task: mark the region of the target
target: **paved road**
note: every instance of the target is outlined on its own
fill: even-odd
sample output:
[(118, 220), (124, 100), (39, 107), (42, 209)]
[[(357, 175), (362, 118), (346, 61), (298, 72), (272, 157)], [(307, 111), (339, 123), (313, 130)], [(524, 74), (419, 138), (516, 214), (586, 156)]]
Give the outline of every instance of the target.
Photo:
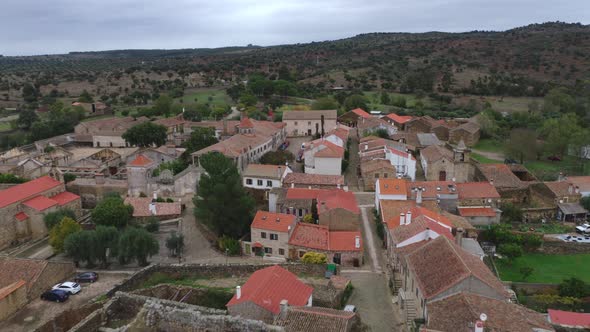
[(351, 280), (354, 287), (354, 291), (348, 301), (348, 304), (352, 304), (356, 306), (360, 317), (363, 323), (369, 327), (370, 331), (402, 331), (403, 322), (400, 316), (394, 309), (391, 299), (391, 293), (386, 284), (385, 275), (361, 270), (357, 271), (343, 272), (342, 275)]
[(375, 272), (382, 273), (381, 265), (378, 256), (376, 249), (376, 244), (372, 228), (374, 228), (373, 216), (368, 213), (372, 213), (372, 209), (373, 205), (367, 206), (361, 206), (362, 225), (363, 229), (364, 240), (364, 244), (365, 251), (368, 251), (372, 267), (372, 271)]

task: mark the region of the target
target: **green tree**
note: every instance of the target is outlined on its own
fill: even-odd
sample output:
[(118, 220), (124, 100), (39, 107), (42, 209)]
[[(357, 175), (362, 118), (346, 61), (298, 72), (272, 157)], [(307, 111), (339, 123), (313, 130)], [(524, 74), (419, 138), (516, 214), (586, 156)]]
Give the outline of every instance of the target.
[(91, 211), (91, 218), (92, 222), (98, 225), (110, 226), (114, 226), (118, 228), (122, 228), (126, 226), (131, 219), (133, 214), (133, 207), (125, 204), (123, 200), (119, 197), (108, 197), (99, 202), (95, 208)]
[(509, 262), (512, 262), (523, 254), (523, 250), (521, 246), (515, 243), (503, 243), (498, 246), (498, 251), (499, 253), (507, 258)]
[(86, 103), (93, 103), (94, 101), (93, 97), (92, 96), (87, 90), (83, 90), (78, 99), (79, 102)]
[(184, 247), (184, 236), (182, 235), (177, 235), (174, 231), (166, 241), (166, 246), (169, 250), (172, 256), (175, 257), (182, 255), (182, 254)]
[(166, 144), (167, 131), (166, 127), (161, 125), (150, 122), (145, 122), (138, 125), (136, 125), (128, 129), (122, 136), (125, 141), (131, 145), (141, 147), (160, 146)]
[(242, 185), (242, 181), (237, 169), (232, 160), (227, 158), (221, 154), (216, 152), (212, 152), (200, 157), (200, 164), (205, 169), (205, 173), (201, 177), (198, 187), (198, 196), (194, 197), (195, 209), (195, 214), (198, 220), (207, 225), (220, 235), (227, 235), (231, 237), (237, 238), (243, 235), (248, 230), (255, 207), (254, 199), (246, 193)]
[(102, 226), (98, 225), (94, 231), (90, 231), (94, 237), (94, 242), (95, 244), (93, 252), (93, 257), (98, 260), (102, 263), (102, 267), (105, 268), (108, 266), (108, 261), (107, 250), (110, 250), (109, 256), (111, 257), (116, 256), (117, 251), (118, 243), (119, 232), (117, 228), (112, 226)]
[(245, 93), (241, 95), (239, 99), (239, 103), (243, 105), (244, 107), (255, 106), (258, 101), (257, 97), (250, 93)]
[(215, 135), (215, 129), (208, 127), (198, 127), (193, 129), (191, 133), (190, 138), (182, 145), (187, 149), (183, 154), (187, 157), (184, 159), (188, 159), (191, 153), (198, 151), (214, 144), (218, 142), (218, 141)]
[(263, 164), (280, 165), (284, 165), (288, 162), (292, 162), (294, 159), (294, 155), (290, 151), (284, 150), (280, 151), (270, 151), (264, 154), (260, 159), (260, 163)]
[(560, 296), (565, 297), (569, 297), (582, 298), (588, 296), (590, 292), (589, 286), (584, 281), (574, 277), (563, 280), (559, 285), (558, 290)]
[(301, 260), (303, 263), (310, 264), (326, 264), (327, 262), (327, 257), (326, 255), (322, 253), (313, 252), (309, 251), (311, 252), (307, 252), (302, 256)]
[(81, 231), (81, 226), (74, 220), (68, 217), (64, 217), (59, 224), (52, 228), (49, 235), (49, 243), (53, 248), (56, 253), (61, 253), (64, 249), (64, 242), (68, 235)]
[(537, 136), (536, 132), (532, 130), (524, 128), (515, 128), (510, 132), (510, 136), (507, 142), (506, 147), (506, 152), (508, 156), (515, 158), (519, 160), (521, 164), (525, 161), (530, 161), (535, 159), (538, 151)]
[(153, 217), (149, 217), (146, 226), (145, 224), (145, 228), (148, 232), (153, 233), (157, 232), (158, 231), (160, 226), (159, 222), (157, 218), (152, 216)]
[(562, 114), (561, 117), (549, 119), (544, 122), (541, 131), (542, 135), (545, 140), (545, 147), (547, 152), (561, 156), (563, 156), (567, 153), (569, 145), (578, 145), (575, 140), (581, 138), (580, 133), (582, 129), (579, 124), (579, 119), (574, 113)]
[(76, 179), (76, 175), (71, 173), (65, 173), (63, 176), (65, 184), (73, 181)]
[(29, 110), (25, 109), (20, 111), (16, 123), (18, 127), (25, 130), (29, 130), (34, 122), (38, 121), (39, 117), (38, 119), (37, 113), (33, 110)]
[(160, 95), (156, 101), (155, 102), (153, 107), (153, 111), (155, 115), (160, 115), (169, 116), (172, 110), (173, 99), (167, 95)]
[(136, 260), (140, 266), (146, 266), (150, 263), (146, 260), (153, 255), (157, 254), (159, 251), (159, 246), (158, 242), (154, 237), (154, 236), (142, 228), (129, 227), (119, 236), (118, 251), (118, 256), (120, 264), (127, 264), (134, 260)]
[(11, 183), (15, 184), (24, 183), (28, 181), (25, 179), (12, 174), (6, 173), (0, 173), (0, 183)]
[(391, 101), (389, 94), (385, 91), (382, 91), (380, 98), (381, 100), (381, 104), (388, 105), (392, 102)]
[(332, 110), (340, 108), (338, 103), (334, 98), (330, 97), (322, 97), (317, 99), (312, 103), (311, 108), (314, 110)]
[(314, 221), (312, 214), (306, 214), (303, 218), (303, 220), (302, 221), (306, 223), (311, 223), (311, 224), (315, 223), (315, 219)]
[(365, 96), (357, 94), (353, 94), (348, 97), (344, 100), (343, 106), (346, 110), (350, 110), (358, 108), (360, 108), (364, 110), (368, 110), (368, 102)]
[(74, 220), (76, 219), (76, 215), (75, 214), (72, 210), (68, 209), (59, 209), (59, 210), (52, 212), (47, 213), (44, 217), (44, 222), (48, 230), (50, 230), (56, 225), (61, 222), (61, 220), (65, 217), (67, 217)]

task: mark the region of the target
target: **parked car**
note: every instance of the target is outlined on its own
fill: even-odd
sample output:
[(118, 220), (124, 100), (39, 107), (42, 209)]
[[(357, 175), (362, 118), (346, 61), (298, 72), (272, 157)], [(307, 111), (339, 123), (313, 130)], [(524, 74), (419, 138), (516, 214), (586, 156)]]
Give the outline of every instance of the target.
[(561, 158), (557, 156), (549, 156), (547, 159), (551, 161), (561, 161)]
[(88, 282), (92, 283), (98, 280), (99, 277), (97, 273), (95, 272), (83, 272), (85, 273), (78, 274), (74, 279), (75, 282), (79, 283), (84, 282)]
[(67, 292), (60, 290), (50, 290), (43, 293), (40, 298), (43, 300), (57, 302), (65, 302), (69, 298), (69, 294)]
[(357, 310), (356, 306), (352, 305), (346, 305), (343, 310), (349, 312), (357, 312)]
[(284, 144), (283, 142), (279, 148), (279, 150), (285, 150), (289, 147), (290, 143), (289, 141), (285, 141)]
[(302, 162), (303, 160), (304, 151), (302, 149), (297, 155), (296, 161), (298, 162)]
[(582, 225), (576, 227), (576, 232), (582, 234), (589, 234), (590, 232), (590, 224), (586, 223)]
[(506, 164), (518, 164), (518, 162), (514, 159), (510, 158), (506, 158), (504, 162)]
[(81, 291), (81, 287), (78, 283), (67, 281), (56, 285), (51, 288), (54, 290), (61, 290), (66, 292), (71, 295), (77, 294)]

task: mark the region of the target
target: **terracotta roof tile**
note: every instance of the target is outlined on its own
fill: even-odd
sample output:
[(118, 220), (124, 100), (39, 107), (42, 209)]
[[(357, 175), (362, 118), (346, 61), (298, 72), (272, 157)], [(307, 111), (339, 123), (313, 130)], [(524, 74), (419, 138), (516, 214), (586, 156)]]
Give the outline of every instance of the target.
[(36, 196), (43, 192), (51, 189), (61, 185), (62, 183), (48, 176), (44, 176), (27, 182), (22, 184), (17, 185), (4, 190), (0, 191), (0, 208), (4, 207), (23, 200)]
[(20, 213), (15, 214), (15, 218), (20, 221), (23, 221), (30, 217), (25, 213), (23, 212), (18, 212)]
[(7, 258), (0, 258), (0, 287), (3, 288), (10, 285), (16, 281), (23, 280), (28, 284), (32, 283), (38, 277), (48, 264), (49, 261), (43, 260), (11, 258), (5, 257)]
[(482, 312), (488, 316), (485, 322), (485, 330), (494, 332), (513, 331), (532, 332), (536, 329), (542, 329), (548, 331), (555, 331), (551, 325), (543, 315), (520, 305), (466, 292), (462, 292), (445, 298), (427, 303), (428, 317), (426, 327), (432, 330), (462, 332), (470, 332), (474, 330), (470, 325), (478, 321)]
[(227, 304), (228, 307), (245, 302), (252, 302), (274, 314), (280, 313), (280, 301), (287, 300), (290, 305), (297, 306), (302, 306), (307, 304), (309, 298), (312, 294), (313, 288), (307, 285), (298, 279), (296, 275), (277, 265), (265, 268), (255, 271), (241, 288), (241, 297), (238, 299), (235, 294)]
[(55, 201), (59, 204), (61, 206), (81, 198), (77, 195), (70, 192), (65, 191), (63, 192), (58, 194), (51, 197), (50, 199)]
[(421, 158), (425, 159), (429, 163), (437, 161), (441, 159), (453, 160), (453, 152), (446, 148), (442, 146), (436, 145), (431, 145), (421, 150), (420, 154)]
[(476, 199), (478, 198), (485, 199), (489, 198), (490, 199), (500, 198), (500, 194), (499, 194), (494, 186), (489, 182), (468, 182), (466, 183), (460, 183), (456, 184), (459, 195), (459, 199)]
[(504, 164), (478, 164), (477, 166), (481, 172), (488, 181), (493, 181), (494, 188), (519, 188), (523, 186), (521, 180), (513, 173), (508, 165)]
[(373, 172), (377, 170), (384, 169), (389, 171), (395, 174), (396, 168), (392, 165), (389, 160), (381, 159), (372, 159), (374, 160), (369, 160), (361, 163), (360, 167), (361, 169), (361, 174), (365, 175), (369, 173)]
[(128, 164), (131, 166), (142, 167), (152, 164), (153, 162), (152, 160), (142, 154), (138, 154), (136, 158)]
[(490, 207), (458, 207), (458, 211), (460, 216), (465, 217), (494, 217), (497, 215), (496, 214), (495, 210)]
[(379, 189), (379, 193), (382, 195), (407, 195), (407, 181), (404, 179), (379, 179), (378, 181)]
[(281, 165), (252, 164), (248, 164), (247, 168), (243, 171), (243, 177), (255, 177), (275, 179), (280, 179), (284, 173), (287, 166)]
[[(126, 197), (124, 203), (133, 206), (134, 210), (133, 213), (133, 217), (149, 217), (154, 215), (149, 211), (149, 207), (152, 202), (152, 198), (146, 197)], [(181, 206), (180, 202), (167, 203), (165, 202), (155, 202), (156, 213), (155, 216), (168, 216), (173, 217), (181, 215)]]
[(283, 232), (288, 232), (290, 226), (294, 226), (294, 224), (297, 216), (289, 214), (275, 213), (264, 211), (258, 211), (255, 216), (253, 221), (251, 224), (251, 228), (263, 229), (272, 231)]
[(356, 198), (353, 192), (340, 190), (324, 190), (319, 193), (317, 197), (318, 207), (318, 211), (320, 214), (326, 211), (334, 209), (341, 208), (349, 211), (356, 214), (360, 214), (360, 209), (357, 202)]
[[(575, 194), (575, 187), (572, 183), (565, 181), (556, 181), (552, 182), (544, 182), (544, 183), (553, 193), (556, 197), (562, 197)], [(570, 190), (572, 191), (570, 194)]]
[(413, 182), (408, 182), (408, 197), (412, 197), (412, 199), (415, 199), (417, 193), (412, 190), (419, 187), (423, 188), (422, 195), (423, 199), (429, 199), (436, 198), (440, 195), (457, 195), (457, 183), (450, 181), (417, 181)]
[(23, 205), (27, 206), (34, 209), (38, 211), (43, 211), (49, 208), (58, 204), (57, 202), (44, 196), (39, 196), (35, 197), (24, 202), (23, 201)]
[(337, 119), (337, 110), (314, 110), (304, 111), (293, 110), (289, 111), (283, 111), (283, 121), (288, 120), (320, 120), (323, 114), (325, 120), (333, 120)]
[(403, 124), (411, 120), (412, 118), (412, 116), (401, 116), (394, 113), (391, 113), (385, 116), (390, 119), (399, 124)]
[(0, 289), (0, 300), (4, 299), (6, 297), (18, 289), (24, 286), (25, 286), (26, 282), (23, 280), (19, 280), (5, 287)]
[(392, 237), (396, 244), (398, 244), (411, 238), (418, 234), (423, 232), (426, 230), (430, 230), (436, 233), (441, 236), (445, 236), (451, 240), (454, 240), (451, 230), (450, 226), (448, 227), (443, 226), (436, 222), (422, 216), (415, 217), (417, 218), (412, 217), (412, 220), (410, 224), (400, 225), (390, 231)]
[(476, 133), (480, 130), (480, 126), (477, 123), (470, 121), (469, 122), (462, 124), (450, 130), (453, 132), (454, 131), (460, 131), (460, 130), (468, 132), (472, 134)]
[(250, 119), (246, 116), (245, 116), (240, 120), (239, 127), (240, 128), (254, 128), (254, 125)]
[(328, 308), (318, 307), (289, 307), (287, 311), (284, 315), (278, 315), (273, 324), (284, 328), (286, 332), (306, 332), (311, 331), (334, 332), (349, 331), (354, 323), (356, 313)]
[(307, 149), (312, 149), (317, 149), (314, 155), (317, 158), (343, 158), (344, 154), (344, 148), (341, 147), (327, 140), (320, 139), (312, 142), (314, 144), (307, 145)]
[(291, 184), (300, 185), (310, 185), (343, 186), (345, 182), (344, 180), (344, 176), (338, 175), (323, 175), (319, 174), (297, 173), (293, 172), (288, 174), (284, 179), (283, 183), (287, 186), (290, 186)]
[[(363, 246), (361, 233), (357, 231), (329, 231), (327, 226), (298, 222), (289, 240), (290, 245), (298, 246), (313, 249), (327, 251), (361, 251)], [(360, 240), (360, 247), (356, 248), (355, 238), (358, 236)]]
[(572, 312), (550, 309), (548, 309), (549, 320), (552, 324), (559, 325), (565, 327), (584, 329), (590, 329), (590, 313), (586, 313)]
[(361, 108), (357, 108), (350, 111), (356, 114), (361, 117), (365, 118), (369, 118), (372, 116)]
[[(362, 251), (363, 245), (362, 237), (360, 231), (329, 231), (329, 251)], [(356, 247), (356, 241), (357, 237), (359, 240), (359, 248)]]
[(286, 197), (284, 198), (291, 200), (310, 200), (317, 199), (318, 195), (322, 192), (326, 190), (324, 189), (316, 189), (296, 188), (288, 188), (286, 193)]

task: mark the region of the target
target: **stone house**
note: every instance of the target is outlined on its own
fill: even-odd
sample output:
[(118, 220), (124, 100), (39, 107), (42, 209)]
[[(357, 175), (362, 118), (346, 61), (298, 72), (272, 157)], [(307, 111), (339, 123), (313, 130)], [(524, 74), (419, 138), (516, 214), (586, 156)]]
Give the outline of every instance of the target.
[(299, 260), (308, 252), (316, 252), (326, 254), (329, 263), (339, 264), (345, 266), (358, 266), (362, 265), (363, 259), (363, 247), (361, 231), (331, 231), (327, 226), (298, 222), (295, 227), (289, 240), (289, 258), (292, 260)]
[(502, 283), (487, 267), (480, 258), (467, 252), (450, 239), (444, 236), (440, 236), (435, 239), (428, 241), (423, 241), (394, 250), (395, 259), (392, 265), (399, 278), (396, 283), (400, 286), (398, 290), (398, 304), (407, 321), (411, 321), (415, 319), (424, 319), (427, 315), (427, 304), (439, 300), (460, 292), (467, 292), (503, 301), (507, 301), (510, 296)]
[(130, 128), (136, 125), (149, 121), (149, 119), (145, 117), (140, 117), (136, 119), (132, 117), (127, 117), (123, 118), (113, 117), (114, 118), (101, 119), (90, 121), (81, 122), (74, 127), (75, 137), (75, 142), (81, 144), (89, 144), (95, 147), (127, 147), (130, 145), (121, 136)]
[(81, 197), (81, 203), (83, 208), (88, 209), (94, 208), (98, 202), (104, 199), (105, 194), (113, 192), (117, 193), (121, 196), (126, 196), (128, 193), (128, 183), (126, 179), (107, 178), (101, 173), (96, 173), (94, 178), (86, 177), (76, 178), (74, 181), (70, 182), (66, 185), (68, 190), (69, 191), (78, 195)]
[(175, 117), (165, 118), (161, 118), (154, 121), (154, 123), (166, 127), (167, 131), (167, 144), (180, 145), (183, 141), (182, 136), (184, 136), (184, 126), (186, 121), (182, 117), (182, 115), (179, 115)]
[(283, 186), (283, 179), (288, 175), (294, 172), (287, 166), (275, 165), (249, 164), (242, 174), (243, 182), (243, 187), (260, 190), (269, 190), (273, 188), (278, 188)]
[(380, 201), (385, 200), (406, 201), (408, 198), (408, 194), (407, 181), (403, 179), (392, 178), (384, 179), (386, 178), (377, 179), (375, 186), (375, 205), (376, 209), (380, 209)]
[(458, 214), (468, 220), (472, 225), (479, 226), (488, 225), (501, 222), (500, 221), (502, 211), (497, 208), (500, 206), (500, 195), (492, 184), (488, 182), (469, 182), (465, 183), (460, 183), (456, 184), (458, 193), (457, 210)]
[(384, 120), (395, 126), (398, 130), (399, 131), (405, 131), (406, 129), (406, 123), (411, 120), (412, 120), (413, 116), (401, 116), (394, 113), (390, 113), (383, 117)]
[(362, 139), (359, 145), (359, 154), (361, 165), (367, 161), (379, 159), (388, 160), (393, 167), (394, 165), (396, 172), (396, 176), (405, 177), (414, 180), (416, 175), (416, 160), (409, 151), (408, 146), (405, 144), (393, 141), (375, 137), (367, 137)]
[(131, 161), (127, 163), (127, 173), (128, 191), (128, 195), (137, 197), (142, 194), (148, 195), (148, 180), (151, 176), (153, 172), (157, 167), (159, 163), (141, 154), (137, 154)]
[(236, 292), (230, 301), (226, 305), (229, 314), (233, 316), (239, 316), (243, 318), (258, 320), (271, 324), (281, 311), (281, 305), (306, 306), (312, 306), (312, 296), (313, 288), (300, 281), (294, 274), (277, 265), (258, 270), (251, 275), (244, 285), (236, 287)]
[(561, 202), (562, 203), (575, 203), (579, 202), (582, 196), (580, 192), (580, 188), (575, 186), (573, 183), (565, 181), (556, 181), (552, 182), (547, 182), (541, 183), (550, 190), (550, 193), (546, 193), (546, 195), (550, 196), (556, 204)]
[(318, 191), (313, 189), (293, 188), (285, 189), (287, 188), (273, 188), (269, 193), (269, 211), (272, 212), (282, 213), (295, 215), (300, 220), (306, 215), (311, 213), (313, 204), (317, 207), (317, 199)]
[(385, 179), (390, 178), (395, 178), (397, 174), (396, 173), (396, 168), (388, 160), (382, 159), (373, 159), (361, 163), (360, 168), (361, 177), (363, 181), (365, 191), (374, 191), (376, 181), (381, 178)]
[(590, 176), (569, 176), (565, 177), (561, 176), (560, 180), (570, 183), (574, 184), (574, 188), (577, 188), (582, 197), (590, 196)]
[(419, 133), (432, 133), (436, 135), (440, 140), (445, 141), (449, 140), (449, 128), (444, 120), (436, 120), (429, 116), (423, 116), (421, 117), (416, 117), (406, 122), (406, 131), (410, 132)]
[(276, 326), (282, 327), (287, 331), (308, 331), (313, 330), (327, 332), (346, 332), (355, 331), (359, 320), (357, 314), (353, 312), (321, 307), (295, 307), (286, 305), (283, 311), (276, 318), (274, 324)]
[(44, 176), (25, 183), (16, 185), (0, 191), (0, 249), (8, 247), (17, 243), (33, 239), (37, 239), (41, 238), (47, 234), (47, 229), (43, 219), (46, 214), (57, 210), (63, 208), (71, 209), (77, 216), (81, 216), (81, 201), (79, 196), (65, 191), (64, 183), (48, 176)]
[(191, 154), (194, 166), (199, 167), (199, 157), (210, 152), (218, 152), (233, 160), (241, 174), (250, 163), (257, 163), (265, 153), (278, 149), (281, 144), (285, 141), (287, 133), (285, 129), (285, 124), (266, 121), (257, 121), (244, 117), (236, 127), (236, 131), (229, 138), (222, 140), (215, 144), (195, 152)]
[(371, 117), (369, 118), (364, 118), (360, 120), (357, 126), (357, 132), (359, 136), (362, 136), (374, 134), (379, 131), (383, 131), (387, 132), (388, 137), (397, 133), (397, 129), (395, 126), (381, 118), (375, 117)]
[(443, 181), (452, 180), (456, 182), (465, 182), (469, 180), (472, 169), (470, 162), (470, 150), (461, 142), (451, 151), (445, 147), (434, 145), (428, 147), (420, 151), (421, 163), (426, 179), (430, 181)]
[(471, 147), (477, 144), (479, 140), (480, 136), (480, 126), (476, 122), (470, 121), (465, 123), (451, 129), (449, 133), (449, 142), (453, 144), (459, 144), (460, 140), (464, 142), (466, 146)]
[(306, 145), (303, 155), (304, 155), (304, 161), (305, 173), (310, 174), (335, 175), (341, 175), (342, 171), (342, 161), (344, 157), (344, 148), (322, 138), (313, 141)]
[(181, 204), (179, 201), (173, 202), (156, 202), (157, 196), (155, 193), (154, 198), (146, 197), (125, 197), (124, 203), (133, 207), (133, 217), (135, 218), (144, 219), (154, 217), (160, 220), (174, 219), (180, 217), (182, 211), (181, 208)]
[(345, 184), (345, 180), (344, 176), (340, 175), (329, 175), (315, 174), (299, 173), (291, 172), (285, 176), (283, 180), (283, 188), (296, 188), (319, 189), (343, 189), (346, 191), (348, 187)]
[(282, 122), (286, 124), (286, 131), (288, 136), (310, 136), (329, 132), (337, 128), (337, 110), (321, 110), (299, 111), (293, 110), (291, 111), (284, 111), (283, 114)]
[(458, 215), (468, 220), (472, 225), (477, 226), (487, 226), (492, 224), (496, 224), (500, 223), (501, 217), (501, 210), (492, 207), (483, 205), (485, 206), (457, 206)]
[(358, 123), (360, 123), (363, 119), (367, 119), (372, 117), (371, 115), (362, 109), (361, 108), (357, 108), (347, 112), (342, 115), (338, 117), (338, 122), (350, 127), (356, 127)]
[(356, 231), (360, 229), (360, 209), (356, 200), (355, 193), (341, 190), (321, 190), (316, 197), (318, 214), (319, 218), (318, 223), (328, 227), (330, 231)]
[[(288, 246), (289, 238), (296, 224), (296, 217), (291, 214), (274, 213), (265, 211), (258, 211), (252, 222), (250, 227), (251, 231), (251, 253), (254, 257), (256, 255), (284, 259), (288, 258)], [(248, 248), (246, 247), (246, 254), (248, 254)]]

